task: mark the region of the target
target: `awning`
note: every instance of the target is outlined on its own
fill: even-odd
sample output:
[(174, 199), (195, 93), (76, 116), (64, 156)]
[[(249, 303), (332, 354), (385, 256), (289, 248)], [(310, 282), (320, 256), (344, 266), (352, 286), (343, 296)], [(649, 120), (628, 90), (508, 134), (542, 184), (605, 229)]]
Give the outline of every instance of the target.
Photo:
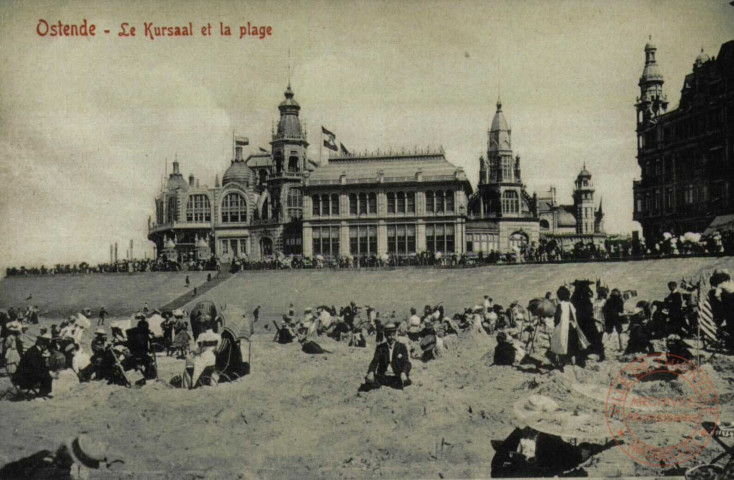
[(703, 234), (705, 236), (710, 235), (718, 231), (720, 233), (730, 232), (734, 232), (734, 214), (728, 214), (726, 215), (722, 215), (715, 217), (711, 223), (706, 229)]

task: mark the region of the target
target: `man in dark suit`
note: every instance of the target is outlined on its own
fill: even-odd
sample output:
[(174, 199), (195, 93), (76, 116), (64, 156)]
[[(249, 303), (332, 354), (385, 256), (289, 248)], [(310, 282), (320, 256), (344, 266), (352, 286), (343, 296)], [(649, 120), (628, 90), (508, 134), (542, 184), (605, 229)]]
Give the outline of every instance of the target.
[(368, 391), (379, 388), (383, 386), (400, 389), (411, 384), (409, 377), (411, 366), (408, 351), (405, 345), (395, 340), (397, 328), (396, 323), (387, 323), (384, 328), (385, 341), (377, 345), (375, 351), (373, 358), (369, 366), (367, 375), (364, 384), (360, 386), (359, 391)]

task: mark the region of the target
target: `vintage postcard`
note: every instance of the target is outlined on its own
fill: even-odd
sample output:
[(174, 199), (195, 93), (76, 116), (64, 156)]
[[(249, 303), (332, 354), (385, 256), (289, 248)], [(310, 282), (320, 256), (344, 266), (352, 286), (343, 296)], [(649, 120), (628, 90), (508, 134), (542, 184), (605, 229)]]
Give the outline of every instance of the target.
[(724, 0), (330, 1), (0, 1), (0, 418), (0, 478), (550, 478), (554, 477), (734, 479), (734, 259), (734, 2)]

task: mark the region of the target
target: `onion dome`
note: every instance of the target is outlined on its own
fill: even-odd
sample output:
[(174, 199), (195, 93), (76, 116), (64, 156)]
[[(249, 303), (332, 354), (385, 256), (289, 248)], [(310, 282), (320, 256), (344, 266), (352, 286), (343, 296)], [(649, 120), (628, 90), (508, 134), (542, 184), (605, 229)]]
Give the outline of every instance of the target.
[(588, 179), (592, 177), (591, 173), (586, 169), (586, 166), (585, 163), (577, 178), (586, 178)]
[(238, 183), (242, 185), (249, 186), (254, 177), (253, 171), (248, 167), (244, 161), (240, 160), (233, 160), (230, 166), (226, 171), (222, 179), (222, 186), (226, 186), (228, 183), (233, 182)]
[(199, 248), (208, 248), (209, 246), (207, 242), (204, 237), (201, 237), (196, 244), (196, 247)]
[(280, 103), (279, 107), (295, 107), (295, 109), (300, 109), (300, 105), (293, 99), (295, 93), (292, 91), (290, 83), (289, 83), (284, 93), (285, 99)]
[(702, 65), (704, 63), (709, 61), (711, 59), (710, 58), (704, 51), (702, 47), (701, 51), (697, 57), (696, 57), (694, 65), (698, 67)]
[(280, 116), (277, 128), (277, 133), (275, 138), (280, 139), (302, 139), (302, 131), (299, 119), (299, 115), (300, 105), (293, 99), (294, 94), (289, 83), (287, 88), (284, 93), (285, 99), (279, 104)]
[(657, 48), (652, 42), (650, 37), (650, 41), (645, 46), (646, 62), (640, 82), (649, 81), (663, 81), (663, 76), (660, 72), (655, 57), (655, 55)]
[(165, 242), (164, 247), (164, 248), (169, 249), (175, 249), (176, 246), (172, 239), (169, 239)]

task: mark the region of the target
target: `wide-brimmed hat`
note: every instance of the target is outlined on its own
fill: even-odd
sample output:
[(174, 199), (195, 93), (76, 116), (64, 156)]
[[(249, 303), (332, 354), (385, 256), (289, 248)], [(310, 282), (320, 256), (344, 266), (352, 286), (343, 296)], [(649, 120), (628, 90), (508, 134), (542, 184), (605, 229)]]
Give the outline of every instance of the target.
[(384, 331), (397, 331), (397, 324), (393, 322), (390, 322), (384, 325)]
[(95, 335), (106, 335), (104, 328), (97, 328), (95, 331)]
[(184, 314), (183, 310), (179, 309), (177, 309), (173, 311), (172, 314), (174, 317), (183, 317), (184, 315)]
[(594, 415), (576, 410), (572, 411), (561, 408), (557, 402), (550, 398), (542, 395), (533, 394), (516, 402), (513, 406), (513, 410), (519, 422), (537, 431), (568, 438), (585, 439), (601, 439), (609, 437), (609, 428), (616, 430), (624, 426), (615, 419), (607, 419), (602, 415)]
[(22, 325), (17, 321), (13, 321), (6, 324), (6, 326), (7, 330), (12, 333), (20, 333), (22, 329)]
[(473, 313), (477, 313), (482, 312), (484, 311), (484, 307), (479, 305), (475, 305), (472, 309)]
[(67, 440), (65, 444), (69, 454), (75, 462), (85, 466), (85, 467), (95, 469), (99, 468), (101, 463), (107, 461), (107, 453), (108, 445), (95, 439), (90, 436), (84, 434), (75, 438)]
[(36, 341), (40, 343), (47, 343), (51, 342), (52, 338), (51, 334), (47, 332), (46, 332), (36, 338)]
[(304, 312), (305, 313), (312, 313), (312, 309), (313, 308), (309, 307), (305, 309)]

